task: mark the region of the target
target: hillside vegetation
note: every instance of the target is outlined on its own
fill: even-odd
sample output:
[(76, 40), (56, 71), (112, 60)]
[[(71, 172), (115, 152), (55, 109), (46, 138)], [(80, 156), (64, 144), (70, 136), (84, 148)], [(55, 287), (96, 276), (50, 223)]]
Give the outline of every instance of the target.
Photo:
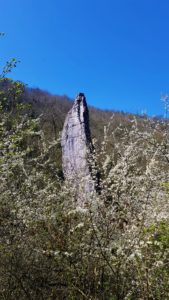
[[(39, 89), (26, 89), (23, 97), (23, 101), (31, 104), (31, 109), (34, 116), (42, 115), (42, 121), (43, 119), (42, 125), (44, 130), (51, 139), (58, 137), (58, 133), (62, 130), (64, 121), (67, 113), (71, 108), (73, 104), (73, 100), (65, 96), (60, 96), (52, 95), (47, 92), (43, 91)], [(89, 106), (90, 116), (90, 122), (91, 130), (93, 138), (96, 137), (100, 140), (103, 138), (104, 131), (104, 127), (108, 122), (113, 113), (112, 111), (108, 111), (100, 110)], [(118, 123), (120, 120), (125, 119), (125, 114), (117, 112), (115, 114)]]
[[(45, 139), (49, 142), (55, 140), (57, 140), (60, 136), (66, 116), (66, 115), (71, 108), (74, 100), (71, 99), (66, 96), (62, 96), (52, 95), (45, 91), (39, 89), (31, 88), (26, 88), (20, 100), (23, 104), (24, 103), (30, 104), (30, 110), (29, 112), (30, 116), (35, 118), (40, 116), (40, 125), (45, 135)], [(109, 127), (109, 131), (113, 131), (118, 125), (129, 128), (131, 125), (130, 121), (134, 118), (138, 120), (139, 128), (144, 127), (144, 121), (143, 121), (146, 117), (133, 115), (128, 113), (110, 111), (106, 110), (102, 110), (89, 106), (90, 121), (90, 125), (92, 137), (97, 143), (97, 147), (100, 149), (102, 143), (104, 138), (105, 131), (107, 126)], [(61, 151), (58, 150), (57, 154), (60, 156), (55, 157), (57, 161), (60, 168), (61, 168)], [(111, 152), (111, 140), (109, 140), (108, 147)]]
[(84, 207), (77, 206), (77, 198), (76, 191), (65, 183), (61, 168), (61, 149), (59, 137), (66, 114), (73, 103), (65, 96), (54, 96), (40, 90), (26, 88), (19, 82), (6, 80), (2, 77), (0, 91), (0, 219), (1, 224), (0, 247), (0, 299), (12, 300), (17, 299), (54, 299), (129, 300), (164, 300), (169, 299), (169, 181), (169, 125), (168, 120), (148, 118), (121, 113), (116, 113), (90, 108), (90, 119), (93, 141), (95, 148), (94, 157), (100, 173), (100, 193), (87, 194)]

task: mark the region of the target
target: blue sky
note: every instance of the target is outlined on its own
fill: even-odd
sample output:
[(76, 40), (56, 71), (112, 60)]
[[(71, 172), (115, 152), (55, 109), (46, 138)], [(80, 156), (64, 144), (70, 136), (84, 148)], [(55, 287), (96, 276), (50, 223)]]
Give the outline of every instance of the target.
[(89, 104), (100, 108), (120, 110), (138, 113), (146, 110), (149, 115), (163, 115), (163, 106), (160, 100), (161, 94), (169, 93), (169, 0), (163, 0), (47, 0), (0, 0), (0, 31), (5, 32), (5, 36), (0, 40), (0, 66), (11, 57), (17, 57), (21, 62), (13, 72), (12, 77), (20, 80), (32, 87), (39, 87), (55, 94), (65, 94), (73, 98), (80, 91), (85, 93)]

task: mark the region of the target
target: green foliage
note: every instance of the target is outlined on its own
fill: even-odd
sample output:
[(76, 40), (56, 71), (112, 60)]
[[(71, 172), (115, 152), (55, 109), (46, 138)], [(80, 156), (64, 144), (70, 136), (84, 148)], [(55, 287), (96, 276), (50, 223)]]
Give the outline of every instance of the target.
[[(156, 224), (152, 224), (149, 228), (145, 229), (145, 233), (149, 236), (149, 240), (151, 243), (151, 247), (153, 247), (153, 251), (160, 251), (161, 256), (163, 256), (165, 251), (169, 249), (169, 224), (164, 220), (163, 220)], [(166, 258), (169, 259), (169, 257)]]

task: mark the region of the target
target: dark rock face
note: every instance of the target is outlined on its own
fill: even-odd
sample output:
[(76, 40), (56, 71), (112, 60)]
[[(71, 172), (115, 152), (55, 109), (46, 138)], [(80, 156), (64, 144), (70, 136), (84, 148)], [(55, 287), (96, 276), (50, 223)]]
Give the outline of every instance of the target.
[(62, 139), (61, 143), (62, 147), (62, 160), (63, 172), (66, 180), (70, 181), (78, 191), (80, 188), (82, 192), (91, 192), (95, 190), (94, 183), (91, 173), (92, 167), (90, 157), (92, 156), (92, 152), (93, 148), (91, 138), (89, 124), (89, 113), (84, 93), (79, 93), (76, 98), (73, 105), (72, 109), (68, 113), (64, 125), (62, 133)]

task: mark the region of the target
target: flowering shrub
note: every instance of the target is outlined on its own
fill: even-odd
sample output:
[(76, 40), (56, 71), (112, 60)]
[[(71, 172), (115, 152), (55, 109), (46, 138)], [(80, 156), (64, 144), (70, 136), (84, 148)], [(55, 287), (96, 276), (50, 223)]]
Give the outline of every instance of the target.
[[(0, 248), (0, 299), (7, 299), (106, 299), (114, 300), (169, 299), (169, 293), (169, 222), (168, 181), (169, 145), (168, 141), (169, 125), (167, 120), (155, 120), (147, 118), (131, 117), (122, 124), (114, 124), (113, 117), (105, 131), (105, 135), (99, 152), (95, 146), (94, 160), (100, 171), (100, 192), (87, 195), (78, 195), (72, 187), (65, 184), (62, 179), (51, 154), (56, 150), (59, 144), (59, 139), (47, 142), (43, 131), (40, 127), (39, 119), (33, 119), (29, 114), (29, 107), (20, 102), (20, 96), (24, 88), (21, 83), (11, 81), (6, 85), (3, 78), (0, 96), (0, 114), (1, 118), (0, 127), (0, 219), (1, 223)], [(78, 197), (83, 198), (83, 206), (78, 206)]]

